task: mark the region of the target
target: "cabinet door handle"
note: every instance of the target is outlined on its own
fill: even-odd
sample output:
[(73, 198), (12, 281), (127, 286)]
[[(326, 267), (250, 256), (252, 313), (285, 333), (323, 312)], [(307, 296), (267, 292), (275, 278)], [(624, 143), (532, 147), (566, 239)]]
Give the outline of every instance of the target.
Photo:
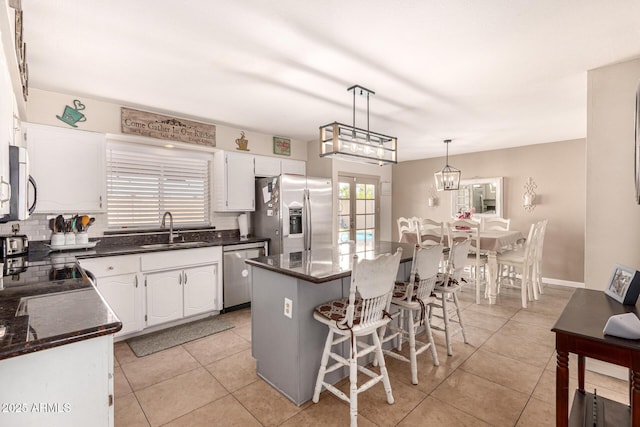
[(135, 288), (139, 287), (138, 286), (138, 277), (136, 274), (135, 279)]
[(188, 284), (187, 283), (187, 278), (188, 280), (187, 274), (188, 273), (184, 272), (184, 285)]
[(2, 205), (3, 206), (5, 202), (8, 202), (11, 198), (11, 188), (10, 183), (4, 180), (4, 177), (0, 177), (0, 185), (6, 186), (7, 194), (3, 199), (0, 192), (0, 205)]
[(108, 265), (107, 270), (112, 270), (115, 268), (113, 266), (109, 266)]
[(183, 280), (182, 278), (182, 274), (184, 273), (180, 272), (179, 277), (179, 285), (182, 285)]

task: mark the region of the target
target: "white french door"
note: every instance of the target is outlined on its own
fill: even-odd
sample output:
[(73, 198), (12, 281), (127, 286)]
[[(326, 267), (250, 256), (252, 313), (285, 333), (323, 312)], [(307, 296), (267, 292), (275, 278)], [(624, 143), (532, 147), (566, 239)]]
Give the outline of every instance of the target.
[(340, 175), (338, 191), (338, 243), (354, 242), (356, 252), (372, 250), (379, 230), (379, 222), (377, 214), (379, 210), (378, 197), (378, 179), (368, 177)]

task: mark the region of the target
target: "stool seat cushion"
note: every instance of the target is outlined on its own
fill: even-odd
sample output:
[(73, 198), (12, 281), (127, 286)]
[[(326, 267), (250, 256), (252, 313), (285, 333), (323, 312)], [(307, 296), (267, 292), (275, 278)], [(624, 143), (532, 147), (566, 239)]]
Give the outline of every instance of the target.
[[(393, 294), (393, 298), (396, 299), (402, 299), (406, 297), (409, 284), (408, 282), (395, 282)], [(414, 283), (413, 292), (414, 296), (417, 291), (418, 289), (418, 283)]]
[[(349, 300), (346, 296), (345, 298), (330, 301), (317, 306), (314, 311), (327, 319), (339, 322), (345, 319), (346, 315), (346, 311), (349, 304)], [(354, 325), (358, 325), (361, 321), (362, 301), (360, 298), (356, 298), (353, 322)]]

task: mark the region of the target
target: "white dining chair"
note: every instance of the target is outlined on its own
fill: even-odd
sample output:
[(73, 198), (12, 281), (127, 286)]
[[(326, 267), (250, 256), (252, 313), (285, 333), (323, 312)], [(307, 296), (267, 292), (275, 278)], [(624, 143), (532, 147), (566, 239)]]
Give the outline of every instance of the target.
[(468, 238), (471, 239), (471, 248), (468, 254), (468, 259), (467, 263), (471, 268), (471, 276), (474, 282), (476, 297), (476, 304), (480, 304), (481, 288), (481, 275), (486, 283), (486, 268), (488, 261), (487, 255), (481, 253), (480, 246), (480, 223), (476, 221), (467, 219), (459, 219), (448, 223), (447, 228), (448, 240), (450, 244), (454, 241), (460, 241)]
[[(454, 241), (450, 247), (449, 260), (445, 273), (439, 273), (434, 290), (437, 298), (430, 304), (431, 314), (430, 322), (432, 330), (444, 331), (447, 350), (449, 356), (453, 355), (451, 340), (452, 336), (458, 333), (462, 333), (464, 344), (468, 343), (465, 331), (457, 293), (461, 290), (465, 283), (462, 275), (467, 262), (467, 258), (471, 245), (471, 239), (468, 238), (462, 241)], [(433, 318), (442, 320), (442, 326), (434, 322)], [(449, 304), (449, 297), (453, 302), (453, 308)]]
[(398, 234), (398, 238), (401, 243), (403, 241), (403, 237), (405, 233), (409, 235), (415, 234), (416, 230), (416, 222), (418, 219), (416, 216), (408, 218), (404, 217), (399, 217), (397, 220)]
[(539, 228), (537, 236), (537, 241), (535, 257), (535, 283), (536, 289), (539, 294), (543, 294), (542, 273), (542, 260), (544, 240), (546, 232), (548, 221), (547, 219), (538, 222), (538, 226)]
[[(481, 231), (489, 231), (493, 230), (502, 231), (510, 231), (510, 219), (507, 219), (499, 217), (481, 217)], [(497, 265), (497, 280), (499, 281), (503, 278), (508, 276), (513, 273), (512, 268), (503, 266), (501, 265)], [(509, 247), (508, 249), (512, 249), (515, 247)]]
[[(417, 369), (418, 371), (417, 356), (429, 348), (431, 352), (434, 366), (439, 366), (438, 356), (429, 322), (430, 306), (435, 300), (435, 295), (432, 294), (436, 283), (443, 248), (441, 244), (426, 246), (415, 245), (409, 282), (396, 282), (392, 300), (393, 317), (398, 321), (381, 328), (380, 337), (382, 344), (395, 341), (395, 351), (382, 349), (384, 354), (410, 364), (412, 384), (418, 384)], [(420, 328), (424, 328), (427, 342), (417, 341), (416, 336)], [(409, 358), (400, 353), (404, 340), (409, 342)], [(386, 334), (388, 328), (390, 333)]]
[[(537, 290), (534, 289), (534, 278), (536, 266), (536, 256), (537, 240), (540, 228), (536, 222), (530, 226), (528, 235), (523, 248), (512, 250), (508, 250), (497, 254), (497, 264), (512, 267), (520, 274), (521, 303), (523, 308), (527, 308), (527, 301), (537, 299)], [(510, 276), (510, 280), (515, 283), (515, 279)]]
[[(326, 325), (329, 329), (325, 343), (313, 396), (311, 401), (318, 403), (320, 393), (323, 387), (350, 405), (350, 418), (352, 427), (357, 426), (358, 394), (365, 391), (382, 380), (388, 404), (393, 404), (394, 400), (378, 333), (380, 328), (390, 322), (391, 318), (389, 311), (396, 277), (403, 248), (398, 248), (395, 254), (381, 255), (372, 260), (364, 259), (358, 262), (358, 255), (353, 255), (349, 297), (327, 302), (316, 307), (313, 313), (314, 319)], [(325, 381), (325, 375), (348, 366), (350, 387), (348, 396), (336, 387)], [(380, 374), (358, 364), (358, 358), (366, 356), (373, 352), (379, 366)], [(358, 371), (372, 378), (359, 387), (357, 383)], [(333, 348), (344, 341), (349, 343), (346, 355), (342, 350), (344, 346), (338, 346), (334, 352)], [(328, 366), (329, 359), (335, 362)], [(361, 337), (367, 339), (357, 340)]]
[(417, 238), (418, 243), (422, 245), (427, 244), (443, 244), (444, 240), (444, 224), (441, 222), (426, 218), (416, 218), (415, 225)]
[(481, 217), (481, 231), (495, 230), (499, 230), (506, 231), (510, 230), (510, 219), (506, 219), (498, 217)]

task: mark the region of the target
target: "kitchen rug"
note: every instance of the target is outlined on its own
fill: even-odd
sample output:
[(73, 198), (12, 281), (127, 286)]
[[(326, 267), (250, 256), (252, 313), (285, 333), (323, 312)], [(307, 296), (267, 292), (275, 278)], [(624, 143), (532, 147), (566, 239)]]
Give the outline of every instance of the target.
[(179, 325), (126, 340), (129, 346), (135, 354), (139, 357), (145, 356), (160, 351), (200, 338), (233, 328), (235, 326), (228, 322), (215, 316)]

